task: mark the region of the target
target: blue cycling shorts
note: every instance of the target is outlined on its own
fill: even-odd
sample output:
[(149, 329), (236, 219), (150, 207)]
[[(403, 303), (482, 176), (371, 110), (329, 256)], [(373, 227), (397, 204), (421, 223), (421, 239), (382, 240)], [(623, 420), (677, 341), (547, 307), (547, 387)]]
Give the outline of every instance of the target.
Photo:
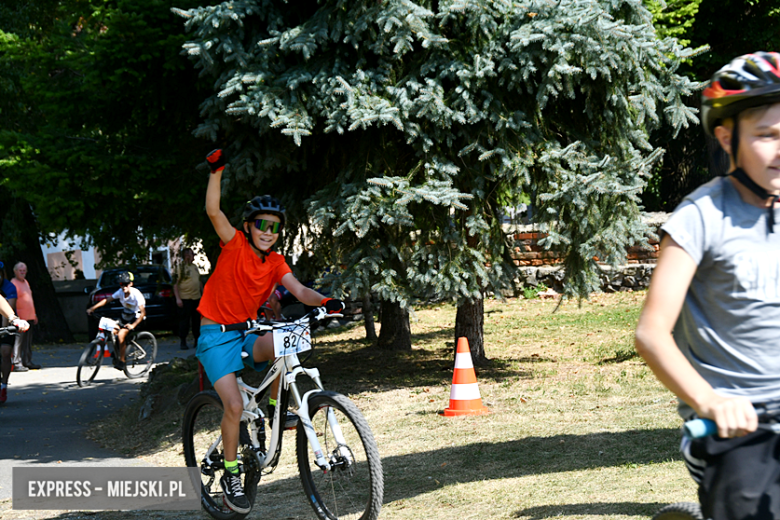
[[(253, 362), (253, 346), (257, 338), (254, 334), (247, 334), (237, 331), (220, 332), (220, 325), (201, 325), (196, 355), (203, 366), (212, 385), (227, 374), (241, 371), (245, 366), (260, 372), (268, 365), (268, 361), (257, 363)], [(241, 357), (242, 350), (250, 355), (243, 361)]]

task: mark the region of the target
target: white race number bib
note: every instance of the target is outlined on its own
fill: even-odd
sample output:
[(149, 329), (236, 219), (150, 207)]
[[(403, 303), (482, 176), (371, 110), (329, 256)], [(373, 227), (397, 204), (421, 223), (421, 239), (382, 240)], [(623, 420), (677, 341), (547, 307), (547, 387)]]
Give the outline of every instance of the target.
[(311, 349), (311, 338), (309, 328), (294, 324), (278, 328), (273, 331), (274, 343), (274, 349), (276, 357), (280, 357), (296, 353), (307, 351)]

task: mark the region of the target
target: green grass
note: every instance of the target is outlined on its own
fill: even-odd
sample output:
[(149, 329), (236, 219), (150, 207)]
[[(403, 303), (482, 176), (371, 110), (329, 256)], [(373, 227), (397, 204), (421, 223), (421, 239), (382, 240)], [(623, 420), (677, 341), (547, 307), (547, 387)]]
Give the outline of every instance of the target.
[[(448, 406), (452, 372), (454, 305), (443, 304), (417, 308), (412, 326), (414, 350), (400, 353), (379, 351), (363, 340), (362, 323), (318, 336), (313, 364), (321, 370), (326, 387), (349, 395), (362, 410), (372, 428), (382, 455), (386, 484), (382, 519), (539, 519), (553, 516), (571, 519), (645, 519), (667, 503), (695, 499), (695, 490), (677, 451), (680, 424), (674, 398), (657, 381), (633, 350), (633, 332), (644, 296), (643, 292), (595, 296), (590, 302), (565, 304), (553, 314), (557, 302), (537, 299), (488, 300), (485, 304), (485, 347), (490, 363), (477, 369), (482, 400), (492, 412), (485, 416), (445, 418), (438, 413)], [(101, 429), (101, 437), (129, 450), (131, 454), (161, 465), (183, 465), (179, 435), (181, 406), (174, 402), (166, 412), (138, 425), (133, 422), (138, 413), (129, 411)], [(293, 435), (288, 432), (282, 462), (276, 472), (262, 481), (259, 502), (248, 518), (314, 518), (298, 482)]]

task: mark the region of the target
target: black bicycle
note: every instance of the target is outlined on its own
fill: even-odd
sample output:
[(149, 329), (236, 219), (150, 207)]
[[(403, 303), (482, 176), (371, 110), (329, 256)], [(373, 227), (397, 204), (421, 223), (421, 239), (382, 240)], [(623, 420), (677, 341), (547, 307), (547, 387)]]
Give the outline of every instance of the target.
[[(104, 357), (114, 357), (118, 355), (118, 341), (117, 332), (121, 326), (119, 322), (105, 317), (101, 317), (96, 338), (86, 346), (80, 358), (77, 373), (77, 382), (80, 387), (85, 387), (91, 384), (95, 378), (102, 364)], [(152, 333), (145, 331), (139, 332), (132, 330), (126, 339), (125, 362), (124, 372), (129, 379), (139, 378), (148, 373), (156, 358), (157, 352), (157, 344), (156, 339)]]
[[(653, 516), (653, 520), (704, 520), (700, 504), (692, 502), (680, 502), (666, 506), (660, 510)], [(694, 419), (685, 423), (683, 427), (684, 434), (692, 439), (706, 437), (717, 434), (717, 427), (715, 422), (709, 419)], [(775, 433), (780, 433), (780, 424), (765, 424), (761, 423), (758, 428), (772, 431)]]

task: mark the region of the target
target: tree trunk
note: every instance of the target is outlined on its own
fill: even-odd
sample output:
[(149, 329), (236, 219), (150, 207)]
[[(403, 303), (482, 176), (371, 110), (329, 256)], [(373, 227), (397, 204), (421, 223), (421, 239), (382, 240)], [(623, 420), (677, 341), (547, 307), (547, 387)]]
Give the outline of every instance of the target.
[(387, 350), (411, 350), (411, 334), (409, 320), (409, 313), (396, 302), (392, 302), (381, 300), (381, 314), (382, 318), (378, 344), (379, 348)]
[(0, 242), (3, 246), (2, 251), (2, 260), (5, 264), (5, 271), (9, 278), (13, 277), (13, 266), (18, 262), (26, 263), (28, 270), (27, 279), (32, 290), (38, 322), (37, 326), (33, 327), (33, 342), (67, 342), (72, 343), (74, 339), (60, 306), (50, 275), (46, 267), (40, 243), (40, 233), (30, 207), (26, 201), (15, 197), (4, 190), (0, 197), (0, 207), (5, 207), (5, 211), (0, 210), (3, 225), (0, 235)]
[(366, 339), (376, 343), (377, 337), (373, 314), (373, 308), (370, 293), (366, 293), (363, 297), (362, 302), (362, 311), (364, 319), (364, 323), (366, 332)]
[(485, 354), (483, 329), (484, 319), (484, 299), (479, 299), (462, 303), (458, 306), (457, 310), (455, 326), (455, 349), (457, 349), (457, 342), (459, 338), (463, 337), (467, 338), (469, 344), (472, 360), (474, 364), (485, 364), (488, 360)]

